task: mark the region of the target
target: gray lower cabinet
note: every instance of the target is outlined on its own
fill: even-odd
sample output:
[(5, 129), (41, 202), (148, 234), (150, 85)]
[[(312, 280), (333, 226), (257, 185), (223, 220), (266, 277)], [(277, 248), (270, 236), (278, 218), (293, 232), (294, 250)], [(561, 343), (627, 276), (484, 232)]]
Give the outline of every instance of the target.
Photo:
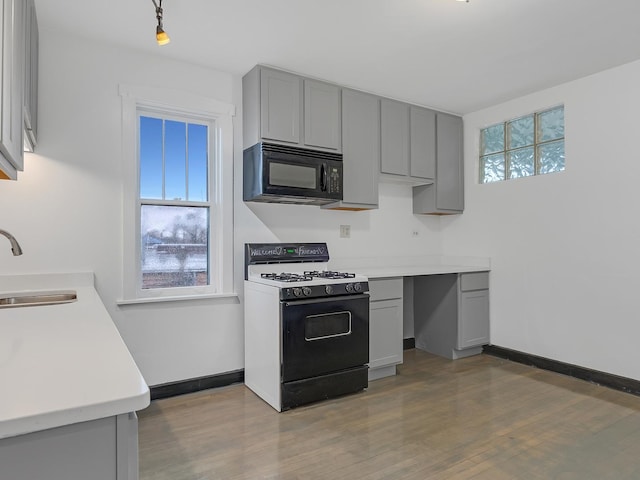
[(489, 272), (471, 272), (466, 273), (423, 276), (414, 278), (414, 334), (417, 348), (451, 359), (461, 358), (481, 353), (482, 347), (490, 342), (489, 291)]
[(356, 210), (374, 209), (378, 207), (378, 193), (380, 150), (380, 113), (379, 98), (369, 94), (353, 90), (343, 89), (342, 94), (343, 186), (343, 201), (321, 207), (327, 209)]
[(341, 90), (339, 86), (306, 78), (298, 75), (258, 65), (243, 77), (243, 144), (246, 149), (262, 140), (334, 151), (342, 151), (341, 129)]
[(369, 279), (370, 299), (370, 317), (369, 380), (374, 380), (396, 374), (396, 365), (401, 364), (403, 359), (403, 278)]
[(138, 480), (138, 431), (136, 414), (132, 413), (109, 417), (92, 421), (84, 422), (0, 440), (0, 478), (15, 480)]
[(463, 150), (463, 121), (460, 117), (437, 112), (436, 117), (436, 167), (435, 182), (431, 185), (417, 186), (413, 188), (413, 213), (418, 214), (453, 214), (462, 213), (464, 206)]

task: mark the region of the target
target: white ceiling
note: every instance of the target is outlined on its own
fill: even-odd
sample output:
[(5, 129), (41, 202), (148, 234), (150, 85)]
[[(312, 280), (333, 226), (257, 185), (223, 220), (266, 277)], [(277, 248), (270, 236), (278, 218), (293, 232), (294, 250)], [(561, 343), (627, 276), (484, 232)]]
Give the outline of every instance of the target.
[(172, 41), (163, 47), (155, 45), (155, 9), (151, 0), (35, 0), (40, 28), (63, 30), (159, 55), (185, 60), (235, 74), (244, 74), (258, 62), (387, 96), (462, 114), (635, 60), (640, 58), (640, 0), (471, 0), (467, 3), (450, 0), (163, 0), (164, 26)]

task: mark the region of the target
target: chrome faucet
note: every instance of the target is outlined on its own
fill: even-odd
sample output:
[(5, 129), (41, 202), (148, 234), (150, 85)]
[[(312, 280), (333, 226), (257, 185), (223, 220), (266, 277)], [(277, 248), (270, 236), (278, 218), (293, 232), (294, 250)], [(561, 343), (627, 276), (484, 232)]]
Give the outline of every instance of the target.
[(0, 229), (0, 234), (3, 235), (10, 241), (11, 245), (11, 249), (14, 256), (18, 256), (23, 254), (22, 250), (18, 242), (15, 237), (8, 232), (4, 230)]

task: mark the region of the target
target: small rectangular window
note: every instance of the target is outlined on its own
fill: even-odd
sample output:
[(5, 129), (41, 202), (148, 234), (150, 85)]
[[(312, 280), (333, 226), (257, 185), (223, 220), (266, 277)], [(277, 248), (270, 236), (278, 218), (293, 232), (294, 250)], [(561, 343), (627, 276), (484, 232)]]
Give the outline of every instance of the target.
[(565, 169), (564, 135), (564, 106), (561, 106), (514, 119), (482, 129), (480, 133), (480, 183), (487, 183), (561, 171)]

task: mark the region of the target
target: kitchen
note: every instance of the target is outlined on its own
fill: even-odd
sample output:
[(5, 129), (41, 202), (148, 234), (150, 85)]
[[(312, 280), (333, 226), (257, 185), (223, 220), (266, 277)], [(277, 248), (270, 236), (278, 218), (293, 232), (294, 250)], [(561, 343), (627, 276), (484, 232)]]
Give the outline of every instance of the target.
[[(25, 167), (17, 182), (0, 183), (3, 209), (0, 226), (16, 236), (25, 253), (13, 258), (8, 243), (0, 248), (2, 274), (95, 271), (96, 288), (149, 386), (239, 371), (243, 368), (243, 245), (248, 242), (327, 241), (333, 258), (377, 257), (393, 242), (405, 256), (434, 255), (491, 257), (491, 340), (493, 344), (633, 379), (640, 379), (639, 356), (634, 340), (639, 334), (633, 298), (637, 284), (632, 268), (638, 261), (637, 182), (639, 168), (633, 143), (637, 126), (639, 63), (622, 51), (623, 43), (638, 45), (637, 38), (613, 44), (609, 62), (579, 75), (526, 91), (513, 87), (507, 99), (494, 94), (482, 106), (448, 108), (465, 116), (465, 214), (448, 217), (417, 216), (412, 213), (411, 192), (406, 186), (380, 183), (378, 209), (365, 212), (324, 211), (312, 206), (243, 204), (240, 175), (234, 175), (234, 297), (160, 304), (116, 305), (122, 297), (122, 186), (123, 182), (120, 84), (142, 85), (189, 91), (237, 106), (235, 125), (240, 125), (242, 75), (252, 68), (217, 69), (89, 38), (89, 32), (73, 32), (60, 23), (45, 24), (45, 11), (58, 8), (36, 1), (40, 24), (39, 140), (35, 153), (26, 154)], [(566, 109), (567, 171), (526, 180), (483, 185), (477, 183), (478, 128), (563, 102)], [(111, 25), (128, 15), (128, 6), (74, 4), (68, 9), (91, 18), (113, 13)], [(142, 44), (155, 25), (152, 5), (141, 5), (133, 26)], [(625, 2), (625, 12), (616, 19), (594, 21), (633, 35), (636, 28), (616, 27), (636, 15), (636, 6)], [(293, 62), (284, 65), (299, 73), (337, 82), (321, 69)], [(461, 97), (481, 80), (467, 76), (451, 78)], [(180, 43), (176, 32), (169, 31), (170, 19), (180, 9), (165, 1), (165, 26), (173, 38), (168, 48)], [(242, 133), (234, 127), (234, 165), (241, 165)], [(366, 79), (353, 72), (345, 84), (367, 87)], [(246, 33), (238, 30), (227, 36), (232, 51)], [(594, 32), (594, 37), (578, 36), (580, 42), (592, 47), (604, 39)], [(340, 238), (339, 225), (351, 225), (351, 238)], [(480, 8), (474, 1), (452, 7), (472, 7), (475, 16)], [(574, 3), (573, 9), (585, 8), (584, 3)], [(437, 107), (435, 100), (419, 102)], [(368, 90), (385, 93), (371, 85)]]

